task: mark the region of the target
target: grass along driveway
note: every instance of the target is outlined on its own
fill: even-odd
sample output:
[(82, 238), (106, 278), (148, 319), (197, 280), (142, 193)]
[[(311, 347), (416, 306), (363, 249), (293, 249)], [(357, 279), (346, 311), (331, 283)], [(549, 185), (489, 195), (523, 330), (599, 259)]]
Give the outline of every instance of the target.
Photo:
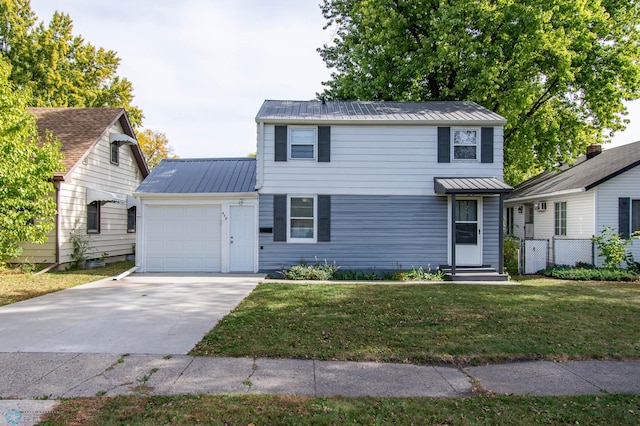
[(525, 281), (519, 286), (489, 286), (446, 284), (432, 285), (329, 285), (261, 284), (237, 308), (224, 318), (192, 351), (193, 355), (304, 358), (331, 360), (394, 362), (424, 364), (475, 364), (530, 359), (564, 360), (575, 359), (636, 359), (640, 357), (640, 283), (578, 282), (540, 279)]
[(39, 275), (35, 275), (12, 270), (8, 270), (0, 271), (0, 306), (39, 296), (83, 284), (106, 278), (115, 276), (133, 267), (134, 261), (122, 261), (108, 264), (104, 267), (92, 269), (57, 272), (51, 272)]

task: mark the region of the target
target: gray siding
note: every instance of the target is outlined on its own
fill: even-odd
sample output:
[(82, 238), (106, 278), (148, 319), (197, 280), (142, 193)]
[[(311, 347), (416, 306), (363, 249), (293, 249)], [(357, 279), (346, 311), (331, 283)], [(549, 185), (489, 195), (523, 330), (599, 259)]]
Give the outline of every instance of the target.
[[(276, 271), (301, 262), (334, 261), (344, 269), (369, 270), (393, 270), (398, 268), (425, 267), (429, 265), (433, 268), (447, 263), (447, 198), (432, 196), (358, 196), (332, 195), (331, 200), (331, 241), (312, 244), (296, 244), (273, 241), (273, 234), (260, 233), (260, 271)], [(261, 228), (273, 228), (273, 195), (261, 194), (259, 200), (260, 211), (259, 218)]]
[(483, 264), (497, 267), (499, 262), (499, 223), (498, 211), (499, 213), (499, 197), (495, 196), (491, 197), (483, 197)]

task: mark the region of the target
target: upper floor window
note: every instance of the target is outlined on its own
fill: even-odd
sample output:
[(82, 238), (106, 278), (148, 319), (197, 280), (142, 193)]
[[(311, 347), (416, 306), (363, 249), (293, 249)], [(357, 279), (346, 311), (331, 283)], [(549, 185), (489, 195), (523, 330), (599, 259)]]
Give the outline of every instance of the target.
[(452, 129), (453, 160), (478, 160), (478, 147), (480, 138), (478, 129)]
[(119, 164), (119, 143), (117, 142), (111, 142), (110, 147), (110, 153), (111, 163), (117, 165)]
[(94, 201), (87, 205), (87, 233), (100, 233), (100, 204), (98, 201)]
[(290, 159), (307, 159), (312, 160), (316, 158), (316, 147), (317, 137), (315, 128), (294, 128), (289, 129), (290, 132), (289, 137), (289, 154)]

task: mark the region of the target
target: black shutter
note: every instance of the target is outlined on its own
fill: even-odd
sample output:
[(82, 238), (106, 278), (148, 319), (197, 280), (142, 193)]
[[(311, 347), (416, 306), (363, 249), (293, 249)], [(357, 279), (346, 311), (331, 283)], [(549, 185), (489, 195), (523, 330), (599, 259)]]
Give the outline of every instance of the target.
[(287, 161), (287, 126), (275, 126), (275, 161)]
[(331, 149), (330, 134), (330, 126), (318, 126), (318, 162), (330, 162), (330, 153)]
[(619, 209), (618, 230), (622, 237), (623, 238), (628, 239), (630, 235), (630, 198), (625, 198), (621, 197), (619, 200)]
[(277, 194), (273, 196), (274, 206), (273, 210), (274, 216), (273, 241), (286, 241), (287, 229), (287, 198), (286, 194)]
[(438, 127), (438, 163), (450, 163), (450, 151), (451, 153), (450, 144), (450, 127)]
[(481, 163), (494, 163), (494, 127), (481, 127)]
[(331, 241), (330, 237), (331, 231), (331, 195), (318, 195), (318, 235), (317, 242), (327, 242)]

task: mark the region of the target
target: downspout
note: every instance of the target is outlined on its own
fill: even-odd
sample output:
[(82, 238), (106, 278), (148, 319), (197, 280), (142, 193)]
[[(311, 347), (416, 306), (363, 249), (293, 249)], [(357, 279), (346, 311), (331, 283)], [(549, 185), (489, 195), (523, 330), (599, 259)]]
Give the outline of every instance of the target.
[(454, 277), (456, 273), (456, 230), (456, 194), (452, 192), (451, 197), (451, 257), (451, 273)]
[(56, 218), (55, 227), (56, 231), (55, 246), (55, 264), (60, 266), (61, 256), (61, 216), (60, 195), (60, 191), (61, 181), (65, 178), (58, 178), (54, 177), (54, 182), (56, 202)]
[(504, 216), (504, 194), (500, 193), (499, 196), (499, 252), (498, 273), (503, 275), (504, 271), (504, 230), (503, 226)]
[(256, 160), (257, 162), (256, 166), (257, 166), (256, 186), (255, 191), (261, 190), (263, 186), (264, 164), (264, 121), (259, 121), (257, 128), (257, 156)]

